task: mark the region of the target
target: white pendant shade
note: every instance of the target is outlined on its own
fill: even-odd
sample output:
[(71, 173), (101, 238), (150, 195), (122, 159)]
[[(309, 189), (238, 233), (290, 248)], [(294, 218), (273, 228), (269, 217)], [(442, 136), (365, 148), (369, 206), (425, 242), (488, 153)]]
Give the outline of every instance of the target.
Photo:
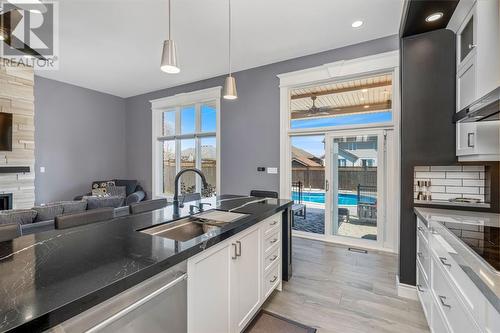
[(180, 68), (178, 63), (176, 46), (174, 40), (164, 40), (163, 49), (161, 61), (161, 70), (167, 73), (174, 74), (180, 72)]
[(235, 78), (232, 76), (228, 76), (227, 78), (226, 76), (223, 94), (223, 98), (229, 100), (233, 100), (238, 98), (237, 96), (236, 83)]
[(227, 100), (234, 100), (238, 98), (237, 94), (235, 78), (231, 74), (231, 27), (232, 29), (231, 22), (231, 0), (228, 0), (228, 11), (229, 9), (228, 18), (228, 42), (229, 58), (228, 56), (229, 62), (229, 76), (225, 78), (225, 82), (223, 94), (223, 98)]

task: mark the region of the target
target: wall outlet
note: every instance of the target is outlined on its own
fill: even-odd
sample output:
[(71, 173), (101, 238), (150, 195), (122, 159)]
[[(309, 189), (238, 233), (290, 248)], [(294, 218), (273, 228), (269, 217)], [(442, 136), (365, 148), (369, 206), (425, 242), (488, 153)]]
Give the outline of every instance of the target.
[(276, 167), (268, 167), (267, 170), (268, 174), (277, 174), (278, 172), (278, 168)]
[(43, 167), (40, 167), (40, 173), (45, 173), (45, 167), (41, 166)]

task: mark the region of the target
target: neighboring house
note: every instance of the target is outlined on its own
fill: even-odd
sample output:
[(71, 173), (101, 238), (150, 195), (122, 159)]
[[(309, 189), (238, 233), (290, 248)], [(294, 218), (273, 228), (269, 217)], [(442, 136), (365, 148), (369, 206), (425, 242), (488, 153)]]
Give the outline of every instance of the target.
[(342, 142), (338, 142), (339, 148), (339, 158), (338, 162), (339, 166), (344, 167), (377, 167), (377, 141), (373, 140), (374, 141), (368, 140), (370, 141)]

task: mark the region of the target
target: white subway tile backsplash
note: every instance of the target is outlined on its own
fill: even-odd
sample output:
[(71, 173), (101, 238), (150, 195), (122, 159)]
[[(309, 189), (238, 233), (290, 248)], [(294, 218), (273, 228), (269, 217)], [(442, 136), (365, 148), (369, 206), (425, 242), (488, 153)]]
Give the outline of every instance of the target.
[[(419, 190), (428, 192), (432, 195), (432, 200), (446, 201), (451, 199), (460, 198), (471, 198), (478, 199), (484, 202), (485, 184), (485, 166), (463, 165), (453, 165), (451, 166), (416, 166), (414, 169), (414, 198), (416, 198)], [(431, 185), (428, 189), (424, 187), (420, 188), (416, 185), (419, 180), (430, 181)]]
[(446, 174), (445, 172), (417, 172), (419, 171), (415, 172), (415, 176), (418, 178), (429, 178), (427, 179), (436, 178), (445, 178)]
[(431, 171), (462, 171), (462, 166), (431, 166)]
[(432, 196), (432, 200), (448, 200), (462, 197), (463, 196), (459, 194), (441, 193), (433, 193)]
[(465, 194), (479, 194), (479, 187), (460, 187), (446, 186), (446, 193)]
[(462, 182), (463, 184), (461, 185), (466, 186), (473, 186), (484, 187), (485, 185), (485, 180), (483, 179), (477, 179), (479, 180), (473, 179), (463, 179)]
[(485, 167), (483, 166), (465, 166), (464, 164), (463, 169), (463, 171), (485, 171)]
[(437, 186), (433, 185), (428, 189), (432, 192), (430, 193), (446, 193), (447, 191), (446, 192), (446, 187), (444, 186)]
[(439, 185), (458, 186), (462, 186), (462, 179), (433, 179), (432, 184), (433, 185)]
[(462, 179), (479, 179), (480, 175), (479, 174), (481, 173), (477, 172), (446, 172), (446, 178), (450, 178), (457, 179), (457, 178)]

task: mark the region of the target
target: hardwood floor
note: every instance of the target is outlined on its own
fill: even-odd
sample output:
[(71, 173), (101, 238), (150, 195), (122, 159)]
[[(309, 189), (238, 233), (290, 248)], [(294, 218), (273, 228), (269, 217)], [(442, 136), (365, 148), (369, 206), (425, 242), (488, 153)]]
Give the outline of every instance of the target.
[(266, 310), (298, 322), (317, 328), (319, 333), (361, 333), (396, 332), (401, 333), (430, 332), (419, 302), (398, 297), (396, 287), (397, 255), (374, 251), (370, 251), (366, 254), (348, 251), (348, 247), (294, 237), (293, 242), (293, 276), (289, 282), (283, 284), (283, 291), (274, 293), (263, 306)]

